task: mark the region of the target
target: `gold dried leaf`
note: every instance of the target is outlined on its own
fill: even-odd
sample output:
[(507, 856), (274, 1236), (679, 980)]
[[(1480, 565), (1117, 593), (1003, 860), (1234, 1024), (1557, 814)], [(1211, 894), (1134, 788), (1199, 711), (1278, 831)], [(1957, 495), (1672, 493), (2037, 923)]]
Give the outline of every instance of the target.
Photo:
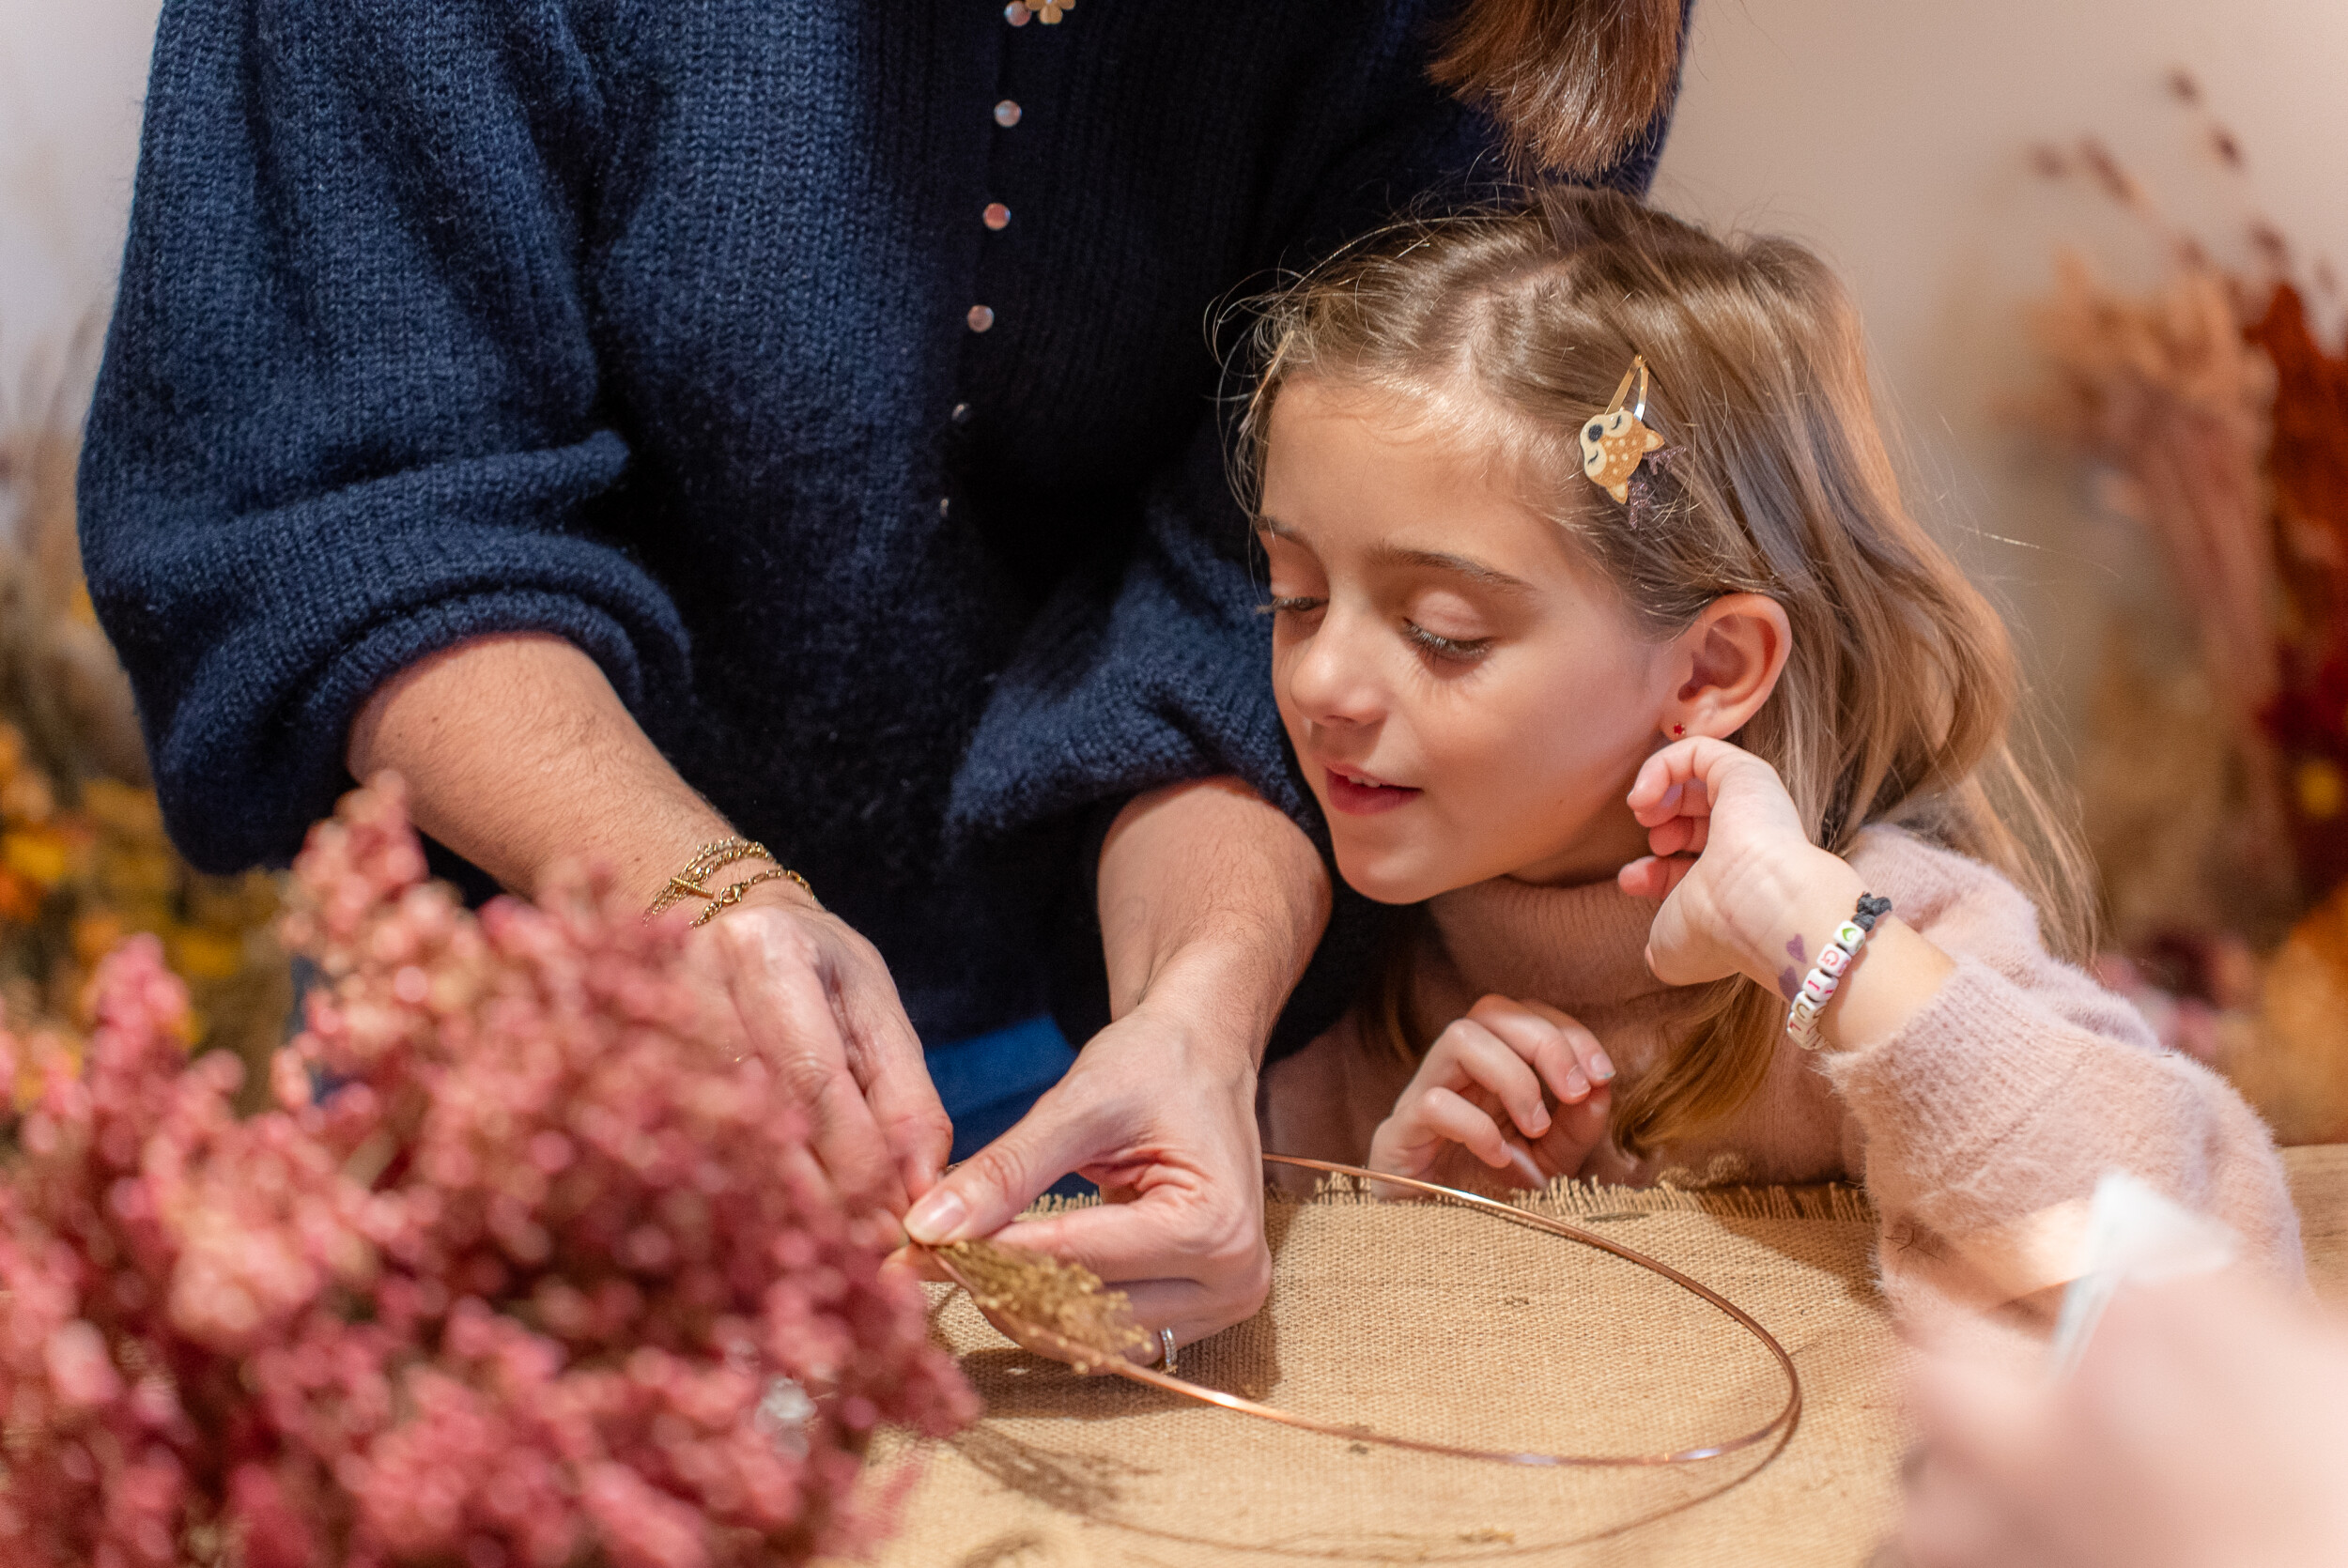
[(1113, 1359), (1151, 1345), (1150, 1336), (1134, 1322), (1127, 1294), (1110, 1289), (1089, 1269), (1044, 1254), (988, 1239), (973, 1238), (938, 1247), (980, 1307), (1042, 1329), (1075, 1346)]

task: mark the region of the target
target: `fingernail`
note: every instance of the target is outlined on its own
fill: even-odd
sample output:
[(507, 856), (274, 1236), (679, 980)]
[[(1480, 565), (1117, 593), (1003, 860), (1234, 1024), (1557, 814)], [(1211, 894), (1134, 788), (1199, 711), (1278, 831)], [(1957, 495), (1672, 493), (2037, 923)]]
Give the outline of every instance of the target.
[(1529, 1115), (1522, 1121), (1522, 1129), (1527, 1135), (1536, 1138), (1543, 1136), (1549, 1129), (1551, 1118), (1545, 1106), (1535, 1106)]
[(1577, 1101), (1586, 1097), (1590, 1084), (1578, 1066), (1568, 1071), (1563, 1089), (1562, 1098), (1569, 1101)]
[(925, 1245), (941, 1245), (957, 1238), (955, 1232), (967, 1216), (967, 1206), (959, 1194), (948, 1189), (937, 1189), (925, 1195), (907, 1214), (905, 1223), (907, 1231), (914, 1239)]
[(1609, 1083), (1615, 1075), (1615, 1068), (1611, 1060), (1602, 1051), (1594, 1052), (1589, 1065), (1592, 1077), (1599, 1083)]

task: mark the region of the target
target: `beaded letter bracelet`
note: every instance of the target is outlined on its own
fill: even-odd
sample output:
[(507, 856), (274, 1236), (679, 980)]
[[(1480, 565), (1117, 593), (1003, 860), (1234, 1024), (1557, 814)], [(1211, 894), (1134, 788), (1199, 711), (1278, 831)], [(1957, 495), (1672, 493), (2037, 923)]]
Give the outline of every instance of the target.
[(1787, 1035), (1801, 1050), (1815, 1051), (1820, 1044), (1820, 1012), (1834, 993), (1842, 978), (1879, 919), (1892, 910), (1891, 899), (1861, 893), (1852, 918), (1837, 928), (1792, 1002), (1785, 1026)]

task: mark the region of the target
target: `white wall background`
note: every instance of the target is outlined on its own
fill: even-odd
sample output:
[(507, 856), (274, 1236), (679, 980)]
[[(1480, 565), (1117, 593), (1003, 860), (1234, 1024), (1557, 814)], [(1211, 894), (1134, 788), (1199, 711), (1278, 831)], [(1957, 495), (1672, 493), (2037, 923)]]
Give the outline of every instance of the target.
[[(2035, 461), (1994, 411), (2032, 375), (2020, 307), (2047, 284), (2053, 248), (2068, 239), (2142, 275), (2153, 250), (2084, 187), (2049, 187), (2029, 170), (2031, 145), (2094, 131), (2224, 254), (2242, 254), (2239, 181), (2228, 180), (2161, 82), (2178, 65), (2192, 70), (2248, 153), (2252, 197), (2308, 254), (2329, 254), (2348, 272), (2348, 0), (1700, 0), (1691, 71), (1657, 192), (1664, 205), (1712, 223), (1787, 231), (1814, 242), (1849, 275), (1867, 315), (1887, 396), (1909, 433), (1923, 509), (2013, 611), (2057, 714), (2076, 715), (2107, 615), (2159, 597), (2126, 526), (2094, 516), (2062, 469)], [(43, 378), (77, 321), (103, 307), (116, 264), (135, 151), (137, 105), (158, 0), (0, 0), (0, 407)]]
[[(2030, 388), (2034, 371), (2023, 310), (2049, 283), (2055, 248), (2074, 242), (2123, 277), (2151, 278), (2157, 252), (2139, 226), (2081, 183), (2050, 184), (2031, 171), (2031, 146), (2099, 134), (2176, 220), (2201, 234), (2221, 261), (2248, 261), (2248, 204), (2262, 208), (2307, 257), (2327, 256), (2348, 276), (2348, 4), (2340, 0), (1697, 0), (1697, 27), (1678, 117), (1659, 175), (1657, 200), (1710, 223), (1787, 232), (1813, 243), (1850, 278), (1867, 319), (1886, 402), (1905, 429), (1917, 482), (1911, 500), (2009, 609), (2058, 729), (2078, 723), (2109, 614), (2164, 616), (2167, 587), (2131, 526), (2094, 514), (2076, 475), (2038, 457), (1998, 411)], [(2248, 155), (2247, 177), (2226, 176), (2200, 126), (2163, 85), (2183, 66)]]
[(78, 325), (103, 312), (117, 267), (136, 152), (141, 98), (159, 0), (0, 0), (0, 416), (46, 391)]

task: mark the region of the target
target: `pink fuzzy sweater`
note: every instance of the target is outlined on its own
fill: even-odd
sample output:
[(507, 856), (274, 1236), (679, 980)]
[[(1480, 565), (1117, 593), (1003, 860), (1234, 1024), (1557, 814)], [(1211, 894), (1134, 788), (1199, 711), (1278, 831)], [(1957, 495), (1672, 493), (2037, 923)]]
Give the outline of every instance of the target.
[[(2064, 1280), (2086, 1200), (2103, 1171), (2121, 1168), (2241, 1233), (2248, 1258), (2286, 1283), (2304, 1279), (2297, 1220), (2268, 1130), (2229, 1085), (2193, 1060), (2161, 1050), (2134, 1007), (2044, 950), (2031, 902), (1994, 869), (1892, 828), (1867, 830), (1850, 859), (1871, 888), (1957, 963), (1944, 986), (1894, 1038), (1862, 1050), (1807, 1053), (1782, 1040), (1761, 1088), (1731, 1119), (1690, 1142), (1636, 1161), (1602, 1143), (1577, 1175), (1620, 1185), (1861, 1181), (1881, 1215), (1880, 1273), (1894, 1310), (2009, 1301)], [(1429, 905), (1434, 935), (1415, 961), (1415, 1023), (1425, 1038), (1488, 992), (1550, 1003), (1594, 1031), (1617, 1067), (1616, 1098), (1661, 1060), (1675, 1007), (1643, 960), (1652, 907), (1608, 884), (1550, 889), (1500, 879), (1444, 895)], [(1354, 1015), (1266, 1073), (1259, 1108), (1266, 1148), (1357, 1163), (1412, 1070)]]

